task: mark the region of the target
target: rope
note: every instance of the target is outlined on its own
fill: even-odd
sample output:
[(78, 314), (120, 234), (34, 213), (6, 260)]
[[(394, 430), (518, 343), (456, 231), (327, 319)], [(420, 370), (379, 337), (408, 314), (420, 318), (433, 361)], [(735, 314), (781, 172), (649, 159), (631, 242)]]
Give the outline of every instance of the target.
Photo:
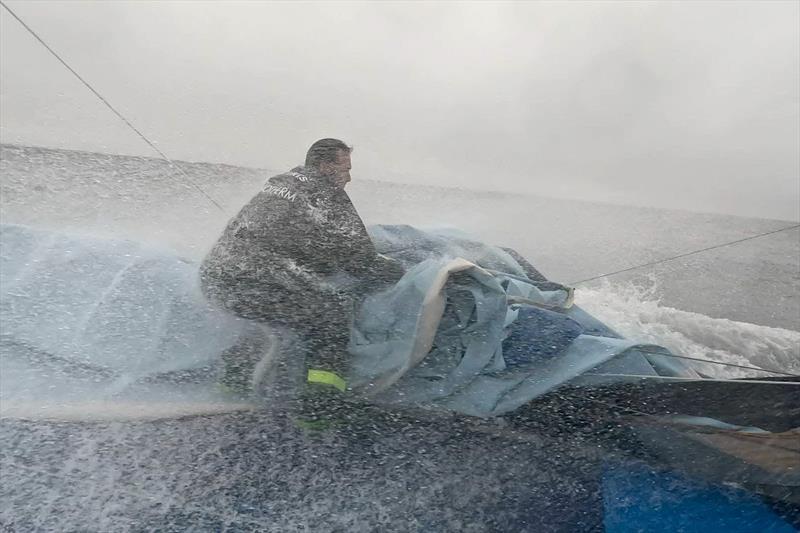
[(651, 266), (681, 258), (728, 246), (793, 229), (800, 228), (800, 224), (796, 224), (791, 226), (732, 241), (707, 247), (693, 251), (684, 253), (666, 258), (627, 268), (573, 282), (568, 285), (576, 285), (603, 278)]
[(704, 363), (715, 364), (732, 367), (769, 373), (782, 375), (792, 377), (800, 378), (800, 374), (798, 374), (782, 371), (767, 369), (759, 367), (742, 365), (720, 361), (711, 360), (700, 358), (691, 357), (683, 355), (661, 352), (643, 350), (639, 349), (640, 352), (657, 356), (671, 357), (681, 359), (696, 361)]
[(12, 10), (1, 0), (0, 4), (4, 8), (41, 44), (68, 70), (104, 104), (109, 109), (147, 144), (151, 148), (162, 158), (169, 164), (170, 168), (177, 169), (191, 185), (217, 207), (220, 211), (225, 212), (224, 208), (191, 179), (188, 175), (181, 167), (177, 165), (138, 129), (120, 112), (90, 84), (79, 74), (60, 56), (30, 27)]
[(732, 383), (760, 384), (771, 385), (785, 385), (800, 386), (800, 381), (773, 381), (767, 380), (745, 379), (706, 378), (696, 378), (652, 375), (624, 374), (616, 373), (586, 373), (582, 377), (592, 377), (596, 376), (629, 378), (642, 379), (652, 379), (670, 381), (695, 382), (709, 382)]

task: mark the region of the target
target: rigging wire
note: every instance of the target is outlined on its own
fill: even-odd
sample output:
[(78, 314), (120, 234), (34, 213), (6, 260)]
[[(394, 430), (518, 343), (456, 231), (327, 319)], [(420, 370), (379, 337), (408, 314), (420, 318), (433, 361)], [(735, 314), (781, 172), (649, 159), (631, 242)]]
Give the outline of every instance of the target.
[(742, 365), (720, 361), (705, 359), (670, 353), (637, 349), (637, 351), (647, 354), (696, 361), (704, 363), (714, 364), (769, 373), (782, 375), (792, 377), (800, 378), (800, 374), (768, 369), (761, 367)]
[(800, 381), (777, 381), (769, 380), (730, 378), (705, 378), (684, 377), (653, 375), (630, 374), (620, 373), (586, 373), (582, 377), (596, 377), (594, 376), (625, 378), (644, 379), (650, 379), (670, 381), (691, 382), (709, 382), (732, 383), (758, 384), (773, 385), (783, 385), (800, 386)]
[(800, 228), (800, 224), (795, 224), (790, 226), (767, 232), (707, 247), (693, 251), (680, 254), (666, 258), (642, 264), (600, 275), (573, 282), (568, 285), (572, 286), (607, 277), (647, 267), (712, 250), (755, 239), (797, 228)]
[(0, 4), (15, 19), (69, 71), (103, 103), (110, 110), (126, 125), (151, 148), (162, 158), (169, 164), (170, 168), (177, 169), (192, 186), (221, 211), (225, 212), (224, 208), (189, 177), (189, 175), (178, 165), (177, 165), (146, 136), (137, 128), (119, 111), (88, 82), (77, 72), (57, 53), (29, 26), (8, 6), (1, 0)]

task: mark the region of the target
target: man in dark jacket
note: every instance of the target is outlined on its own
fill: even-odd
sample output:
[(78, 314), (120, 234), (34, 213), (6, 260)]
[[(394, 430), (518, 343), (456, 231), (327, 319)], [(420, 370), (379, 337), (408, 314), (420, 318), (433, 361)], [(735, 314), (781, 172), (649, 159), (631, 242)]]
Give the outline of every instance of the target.
[[(351, 148), (338, 139), (320, 139), (308, 149), (305, 165), (269, 179), (265, 186), (228, 224), (223, 234), (206, 257), (201, 267), (201, 282), (206, 297), (226, 309), (244, 318), (282, 324), (295, 330), (308, 340), (308, 381), (323, 386), (332, 386), (344, 392), (346, 384), (342, 376), (346, 366), (346, 348), (355, 305), (361, 295), (398, 280), (404, 272), (399, 264), (378, 254), (344, 187), (350, 180)], [(227, 369), (227, 384), (241, 388), (252, 372), (252, 362), (243, 361), (239, 354), (226, 354)]]

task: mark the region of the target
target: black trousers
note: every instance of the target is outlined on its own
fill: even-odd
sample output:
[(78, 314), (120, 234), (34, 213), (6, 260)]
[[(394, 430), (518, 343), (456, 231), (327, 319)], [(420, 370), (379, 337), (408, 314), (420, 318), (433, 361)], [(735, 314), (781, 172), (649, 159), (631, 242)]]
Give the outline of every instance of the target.
[[(355, 298), (349, 294), (329, 291), (324, 292), (305, 287), (291, 291), (279, 286), (258, 280), (236, 279), (215, 279), (203, 278), (202, 283), (203, 291), (207, 298), (234, 314), (246, 319), (285, 326), (296, 332), (306, 342), (305, 359), (306, 367), (335, 373), (340, 376), (347, 370), (347, 348), (355, 306)], [(237, 388), (245, 388), (261, 355), (254, 348), (246, 344), (233, 347), (223, 354), (226, 367), (224, 383)]]

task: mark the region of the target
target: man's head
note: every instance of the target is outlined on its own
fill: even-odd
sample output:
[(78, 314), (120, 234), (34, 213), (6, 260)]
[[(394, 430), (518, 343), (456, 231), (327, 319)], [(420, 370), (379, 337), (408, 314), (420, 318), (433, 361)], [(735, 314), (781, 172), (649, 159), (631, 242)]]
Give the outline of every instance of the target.
[(330, 179), (339, 187), (343, 189), (347, 183), (351, 181), (350, 173), (351, 167), (351, 160), (350, 155), (353, 149), (340, 140), (329, 138), (316, 141), (309, 149), (306, 156), (305, 167), (315, 171), (320, 175)]

